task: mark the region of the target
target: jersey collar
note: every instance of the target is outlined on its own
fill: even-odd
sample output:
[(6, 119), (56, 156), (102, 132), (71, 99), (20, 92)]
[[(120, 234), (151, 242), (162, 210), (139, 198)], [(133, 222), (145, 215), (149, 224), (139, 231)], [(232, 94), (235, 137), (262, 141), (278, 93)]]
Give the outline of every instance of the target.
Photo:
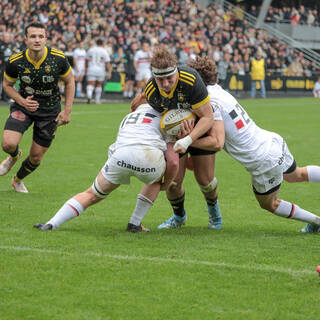
[(45, 52), (43, 56), (40, 60), (36, 62), (34, 60), (33, 61), (29, 55), (29, 49), (26, 50), (26, 57), (29, 62), (34, 65), (35, 69), (39, 69), (41, 65), (46, 58), (48, 53), (48, 50), (46, 46), (45, 47)]

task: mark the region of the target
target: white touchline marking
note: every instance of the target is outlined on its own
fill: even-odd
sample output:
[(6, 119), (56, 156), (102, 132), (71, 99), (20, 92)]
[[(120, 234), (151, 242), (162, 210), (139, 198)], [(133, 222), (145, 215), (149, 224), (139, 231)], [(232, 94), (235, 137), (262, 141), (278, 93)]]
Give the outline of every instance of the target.
[(0, 249), (6, 250), (21, 251), (28, 251), (42, 253), (48, 253), (64, 255), (84, 256), (88, 256), (103, 257), (120, 260), (129, 260), (146, 261), (164, 263), (174, 263), (189, 264), (211, 266), (223, 267), (235, 269), (248, 270), (266, 272), (274, 272), (287, 274), (292, 276), (313, 275), (315, 274), (315, 271), (307, 270), (297, 270), (275, 266), (257, 265), (247, 265), (233, 264), (221, 262), (216, 262), (196, 260), (169, 258), (147, 257), (140, 256), (116, 255), (100, 252), (70, 252), (47, 249), (32, 248), (28, 247), (4, 246), (0, 246)]

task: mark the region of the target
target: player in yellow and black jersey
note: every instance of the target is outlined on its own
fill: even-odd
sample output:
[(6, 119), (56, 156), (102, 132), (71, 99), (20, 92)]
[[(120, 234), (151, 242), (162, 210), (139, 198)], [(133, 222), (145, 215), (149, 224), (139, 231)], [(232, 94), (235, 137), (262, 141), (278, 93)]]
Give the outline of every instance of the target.
[[(69, 63), (63, 52), (46, 46), (46, 31), (44, 25), (38, 22), (34, 22), (25, 27), (25, 42), (27, 46), (26, 50), (11, 56), (5, 68), (3, 87), (10, 98), (14, 100), (10, 107), (10, 115), (5, 125), (2, 142), (3, 151), (10, 155), (0, 165), (0, 175), (6, 175), (23, 153), (19, 150), (19, 143), (25, 131), (33, 124), (33, 139), (29, 154), (12, 180), (12, 185), (17, 192), (28, 192), (22, 180), (24, 178), (38, 167), (45, 153), (48, 149), (54, 137), (57, 126), (69, 123), (75, 89), (74, 80)], [(58, 85), (60, 78), (65, 82), (65, 107), (61, 112), (61, 100)], [(19, 92), (15, 89), (14, 84), (19, 79)]]
[[(199, 119), (194, 128), (189, 135), (176, 141), (174, 147), (175, 151), (180, 153), (179, 170), (174, 182), (166, 191), (168, 200), (170, 201), (174, 214), (167, 220), (157, 227), (160, 229), (167, 228), (167, 229), (176, 228), (184, 224), (186, 220), (187, 216), (184, 206), (184, 200), (185, 196), (182, 184), (185, 173), (188, 158), (186, 153), (190, 153), (193, 164), (194, 172), (195, 177), (206, 200), (209, 214), (209, 223), (208, 225), (210, 229), (220, 229), (222, 226), (222, 218), (217, 198), (217, 181), (214, 175), (214, 168), (215, 156), (213, 151), (202, 150), (192, 147), (192, 142), (209, 132), (214, 123), (214, 117), (209, 95), (204, 83), (197, 71), (191, 67), (183, 66), (177, 66), (177, 59), (175, 55), (161, 46), (153, 51), (151, 62), (151, 67), (152, 77), (148, 82), (145, 89), (144, 95), (138, 96), (134, 99), (131, 105), (132, 110), (145, 99), (155, 109), (160, 112), (164, 112), (165, 110), (181, 108), (192, 109)], [(138, 198), (136, 208), (139, 208), (139, 213), (136, 209), (133, 215), (139, 215), (140, 212), (146, 213), (147, 207), (146, 200), (144, 203)], [(146, 199), (149, 193), (148, 186), (144, 186), (140, 193)]]

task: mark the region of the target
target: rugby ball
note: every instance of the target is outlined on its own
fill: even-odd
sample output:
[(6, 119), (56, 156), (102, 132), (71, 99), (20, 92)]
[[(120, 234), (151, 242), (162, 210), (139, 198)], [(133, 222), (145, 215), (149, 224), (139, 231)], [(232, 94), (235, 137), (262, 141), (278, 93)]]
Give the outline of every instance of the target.
[(188, 109), (173, 109), (166, 111), (162, 117), (160, 124), (160, 129), (161, 127), (162, 132), (168, 135), (177, 136), (180, 132), (180, 125), (184, 120), (188, 120), (190, 121), (195, 120), (196, 117), (195, 114)]

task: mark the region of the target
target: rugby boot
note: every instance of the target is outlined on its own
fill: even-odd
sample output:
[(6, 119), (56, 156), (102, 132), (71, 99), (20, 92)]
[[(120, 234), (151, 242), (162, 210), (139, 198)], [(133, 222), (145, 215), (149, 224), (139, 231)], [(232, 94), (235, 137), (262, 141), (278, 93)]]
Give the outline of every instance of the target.
[(320, 225), (316, 225), (308, 223), (304, 228), (300, 230), (300, 232), (305, 233), (318, 233), (320, 230)]
[(40, 230), (45, 231), (54, 230), (54, 229), (52, 224), (36, 224), (35, 223), (34, 228), (36, 228)]
[(165, 221), (156, 228), (161, 229), (171, 229), (180, 227), (185, 224), (187, 217), (186, 211), (183, 212), (185, 213), (183, 217), (178, 216), (174, 214), (167, 220)]
[(148, 232), (151, 230), (147, 228), (141, 225), (142, 224), (138, 225), (139, 226), (129, 223), (128, 224), (128, 225), (126, 229), (126, 231), (134, 233), (141, 232)]
[(28, 193), (28, 191), (24, 184), (22, 180), (16, 181), (15, 177), (14, 177), (11, 182), (12, 185), (16, 192), (24, 193)]
[(218, 199), (216, 203), (214, 206), (211, 206), (207, 205), (209, 216), (209, 220), (208, 225), (209, 229), (218, 230), (222, 228), (222, 215), (220, 209)]
[(18, 155), (14, 157), (8, 156), (5, 160), (4, 159), (0, 165), (0, 176), (6, 175), (16, 163), (22, 156), (22, 151), (19, 151)]

